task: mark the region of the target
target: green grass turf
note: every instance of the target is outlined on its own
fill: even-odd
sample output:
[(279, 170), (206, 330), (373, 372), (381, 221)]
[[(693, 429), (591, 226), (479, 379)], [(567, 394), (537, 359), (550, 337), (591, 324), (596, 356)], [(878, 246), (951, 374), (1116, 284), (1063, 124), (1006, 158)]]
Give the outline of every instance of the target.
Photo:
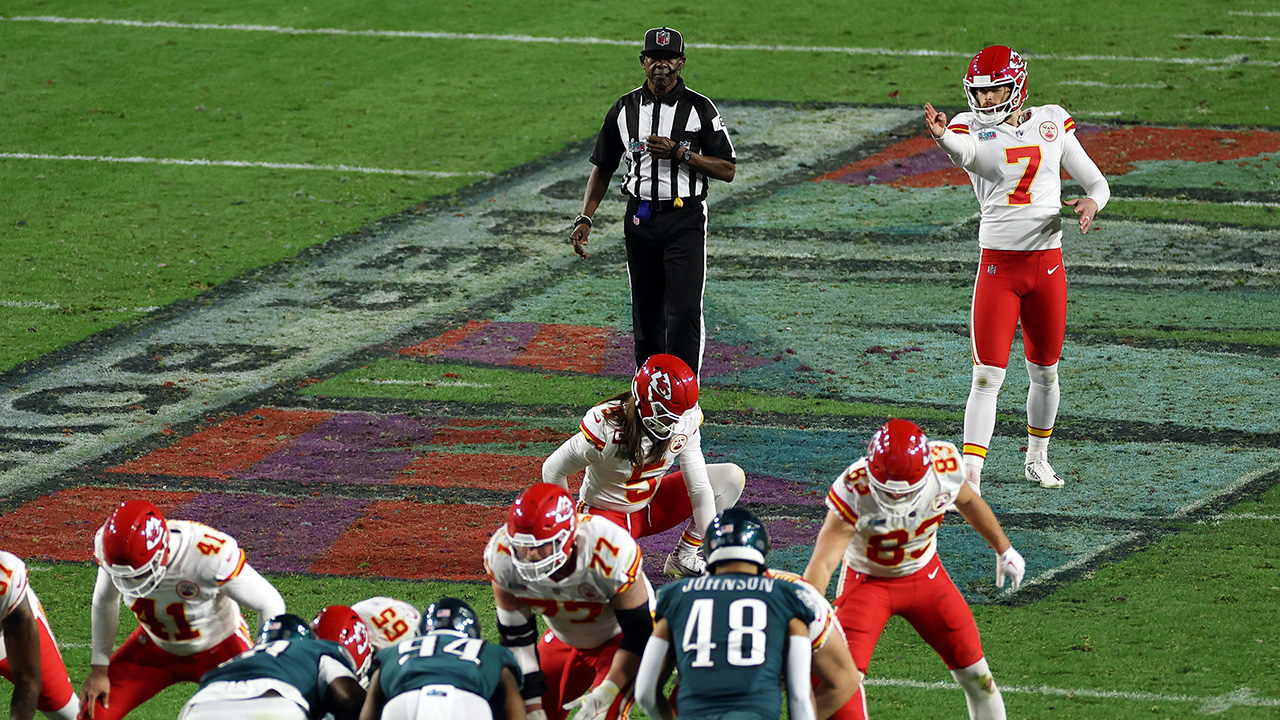
[[(594, 134), (609, 103), (640, 80), (634, 48), (445, 40), (303, 37), (211, 31), (110, 28), (5, 22), (0, 24), (3, 151), (359, 165), (441, 171), (502, 171)], [(210, 6), (187, 2), (10, 0), (2, 13), (395, 30), (403, 29), (636, 39), (644, 28), (666, 22), (683, 30), (690, 42), (930, 49), (970, 53), (987, 43), (1004, 42), (1031, 53), (1031, 103), (1062, 103), (1080, 118), (1199, 125), (1275, 125), (1268, 99), (1280, 80), (1273, 44), (1177, 37), (1181, 34), (1276, 35), (1267, 20), (1227, 15), (1238, 3), (1085, 2), (1023, 9), (1016, 27), (959, 5), (906, 10), (900, 3), (777, 3), (716, 1), (639, 15), (633, 4), (618, 2), (501, 3), (480, 7), (464, 1), (282, 4), (263, 0)], [(0, 302), (0, 370), (33, 359), (108, 326), (142, 317), (141, 308), (167, 304), (469, 182), (334, 172), (168, 167), (0, 159)], [(1274, 521), (1237, 521), (1191, 528), (1026, 608), (980, 607), (975, 610), (1001, 684), (1216, 696), (1247, 686), (1264, 698), (1278, 698), (1274, 633), (1266, 633), (1277, 598)], [(691, 49), (685, 78), (714, 99), (959, 106), (963, 58)], [(92, 571), (59, 564), (33, 578), (67, 651), (73, 681), (84, 679)], [(1008, 693), (1010, 716), (1045, 718), (1199, 717), (1198, 704)], [(304, 577), (274, 578), (305, 615), (325, 603), (387, 593), (425, 605), (444, 585)], [(897, 620), (886, 631), (873, 663), (873, 678), (948, 679), (940, 662)], [(963, 713), (959, 692), (873, 686), (869, 693), (873, 717), (925, 718)], [(1274, 214), (1263, 210), (1117, 201), (1109, 212), (1274, 226)], [(1038, 54), (1182, 58), (1248, 55), (1253, 61), (1210, 68), (1172, 63), (1034, 58)], [(1146, 328), (1134, 297), (1096, 306), (1097, 327)], [(1202, 339), (1253, 337), (1194, 322), (1189, 308), (1185, 328), (1144, 330)], [(134, 717), (172, 719), (189, 688), (166, 692)], [(1280, 509), (1274, 489), (1262, 503), (1235, 509), (1274, 516)], [(1225, 718), (1274, 717), (1275, 708), (1236, 707)], [(557, 401), (603, 396), (586, 382)], [(475, 594), (482, 616), (492, 617), (482, 586), (463, 586)], [(1265, 316), (1251, 310), (1227, 327), (1243, 328)], [(1258, 322), (1257, 336), (1273, 344), (1274, 324)], [(789, 398), (739, 398), (740, 402), (789, 404)], [(1111, 86), (1062, 86), (1063, 81), (1101, 82)], [(0, 708), (9, 688), (0, 682)]]
[[(1280, 596), (1276, 558), (1254, 520), (1229, 516), (1280, 515), (1280, 487), (1235, 508), (1219, 522), (1191, 526), (1120, 562), (1108, 565), (1029, 607), (986, 605), (973, 607), (996, 680), (1007, 689), (1005, 699), (1011, 718), (1199, 718), (1203, 703), (1247, 686), (1261, 698), (1280, 698), (1280, 676), (1260, 669), (1274, 667), (1280, 658), (1267, 620)], [(491, 592), (485, 584), (404, 581), (272, 574), (291, 611), (308, 618), (330, 603), (350, 603), (375, 595), (390, 595), (423, 607), (445, 593), (464, 598), (482, 616), (486, 639), (496, 640)], [(63, 652), (74, 684), (87, 674), (90, 602), (95, 569), (73, 564), (37, 565), (30, 582), (42, 599), (60, 643), (72, 645)], [(928, 683), (950, 681), (944, 665), (900, 618), (893, 619), (880, 640), (870, 668), (872, 683), (895, 679)], [(942, 716), (963, 716), (963, 697), (958, 689), (903, 688), (873, 684), (867, 689), (871, 716), (929, 720)], [(172, 719), (195, 686), (185, 684), (166, 691), (130, 716), (139, 720)], [(1234, 706), (1222, 716), (1236, 720), (1274, 717), (1275, 707)], [(123, 639), (135, 624), (125, 613), (118, 638)], [(1029, 690), (1041, 687), (1080, 692), (1072, 696)], [(0, 708), (6, 705), (11, 686), (0, 682)], [(1091, 697), (1088, 692), (1128, 693), (1130, 697)], [(1205, 699), (1197, 702), (1173, 702), (1175, 695)]]
[[(267, 33), (4, 22), (4, 151), (356, 165), (455, 172), (504, 170), (594, 134), (610, 101), (641, 79), (632, 48), (571, 44), (285, 35)], [(8, 321), (0, 335), (0, 370), (139, 315), (132, 308), (165, 305), (468, 182), (468, 178), (429, 179), (322, 172), (108, 165), (68, 161), (0, 160), (0, 268), (4, 300), (59, 306)], [(465, 2), (279, 5), (262, 1), (210, 7), (181, 2), (89, 2), (66, 0), (16, 0), (5, 5), (5, 16), (40, 15), (381, 30), (417, 30), (633, 39), (643, 26), (665, 22), (683, 29), (689, 42), (972, 51), (986, 43), (1004, 41), (1032, 54), (1275, 58), (1264, 47), (1236, 41), (1178, 39), (1178, 34), (1254, 32), (1254, 21), (1225, 14), (1232, 4), (1178, 2), (1151, 13), (1142, 4), (1091, 2), (1040, 10), (1016, 28), (997, 33), (958, 6), (932, 9), (904, 21), (899, 5), (879, 1), (852, 9), (832, 1), (791, 7), (719, 0), (691, 10), (675, 8), (639, 21), (626, 3), (495, 4), (481, 12)], [(692, 86), (720, 99), (958, 105), (963, 58), (691, 48), (686, 74)], [(1254, 61), (1223, 68), (1162, 62), (1040, 59), (1031, 62), (1032, 102), (1061, 102), (1078, 113), (1121, 111), (1129, 119), (1164, 123), (1270, 123), (1273, 114), (1258, 102), (1280, 71)], [(1275, 223), (1267, 211), (1189, 209), (1180, 203), (1168, 217)], [(1062, 81), (1166, 85), (1160, 89), (1060, 85)]]

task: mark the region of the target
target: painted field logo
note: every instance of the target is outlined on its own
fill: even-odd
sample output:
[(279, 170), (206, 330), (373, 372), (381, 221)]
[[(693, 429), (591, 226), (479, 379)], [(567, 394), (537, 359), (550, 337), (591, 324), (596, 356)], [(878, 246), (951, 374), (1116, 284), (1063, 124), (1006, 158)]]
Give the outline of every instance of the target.
[(1039, 130), (1041, 137), (1048, 142), (1053, 142), (1058, 137), (1058, 129), (1055, 123), (1051, 121), (1046, 121), (1040, 125)]

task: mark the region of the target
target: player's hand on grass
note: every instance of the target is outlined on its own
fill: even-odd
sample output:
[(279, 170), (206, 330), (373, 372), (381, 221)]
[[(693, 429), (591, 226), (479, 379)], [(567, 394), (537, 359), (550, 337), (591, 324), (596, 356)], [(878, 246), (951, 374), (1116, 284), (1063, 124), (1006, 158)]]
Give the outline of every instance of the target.
[(1064, 205), (1070, 206), (1074, 208), (1074, 212), (1079, 216), (1079, 226), (1082, 234), (1086, 234), (1092, 226), (1093, 220), (1098, 211), (1097, 203), (1093, 200), (1087, 197), (1085, 198), (1073, 199), (1064, 201)]
[(609, 709), (620, 690), (616, 684), (609, 680), (604, 680), (590, 692), (564, 705), (563, 709), (572, 711), (576, 708), (578, 712), (574, 716), (574, 720), (603, 720), (607, 715)]
[(929, 132), (935, 139), (939, 138), (945, 133), (947, 126), (947, 116), (940, 111), (937, 111), (930, 103), (926, 103), (924, 107), (925, 111), (925, 119)]
[(1025, 561), (1015, 548), (1010, 547), (1002, 553), (998, 554), (996, 568), (996, 584), (997, 588), (1003, 588), (1006, 577), (1011, 581), (1011, 591), (1018, 591), (1025, 573)]
[(82, 688), (80, 717), (92, 719), (94, 715), (95, 702), (100, 700), (104, 708), (109, 708), (109, 694), (110, 684), (107, 666), (94, 665), (84, 683)]

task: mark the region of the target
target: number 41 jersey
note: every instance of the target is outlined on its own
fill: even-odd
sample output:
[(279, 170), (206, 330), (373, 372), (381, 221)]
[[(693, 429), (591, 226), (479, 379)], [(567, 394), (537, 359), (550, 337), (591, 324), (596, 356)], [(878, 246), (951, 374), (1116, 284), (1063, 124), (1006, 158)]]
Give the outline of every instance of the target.
[(744, 573), (727, 573), (683, 579), (660, 588), (656, 617), (668, 621), (679, 679), (676, 702), (682, 717), (714, 716), (733, 711), (748, 711), (769, 718), (779, 717), (782, 710), (782, 682), (791, 619), (799, 619), (807, 625), (815, 619), (814, 611), (802, 600), (800, 587), (784, 580)]

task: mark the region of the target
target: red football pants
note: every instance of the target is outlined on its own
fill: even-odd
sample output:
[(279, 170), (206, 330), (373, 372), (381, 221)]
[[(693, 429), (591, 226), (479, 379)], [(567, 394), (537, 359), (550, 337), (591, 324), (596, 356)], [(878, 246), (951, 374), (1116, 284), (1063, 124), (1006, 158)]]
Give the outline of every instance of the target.
[[(104, 708), (100, 701), (95, 703), (93, 720), (117, 720), (164, 689), (179, 682), (197, 682), (209, 670), (249, 649), (252, 645), (238, 634), (234, 634), (214, 647), (190, 656), (179, 656), (156, 647), (139, 626), (111, 656), (108, 674), (110, 683), (109, 698), (110, 708)], [(81, 708), (82, 717), (86, 717), (87, 708)]]
[(1025, 357), (1033, 364), (1048, 366), (1057, 363), (1060, 358), (1065, 334), (1067, 288), (1061, 248), (1041, 251), (1014, 251), (982, 250), (971, 304), (971, 348), (975, 364), (1006, 368), (1016, 328), (1021, 320)]
[[(61, 709), (71, 701), (74, 692), (64, 663), (43, 613), (33, 613), (36, 617), (39, 629), (41, 662), (41, 677), (42, 685), (37, 707), (42, 712), (50, 712)], [(13, 683), (13, 676), (8, 658), (0, 660), (0, 676)]]
[(968, 604), (943, 567), (936, 555), (924, 568), (908, 576), (899, 578), (879, 578), (845, 569), (843, 594), (836, 600), (836, 615), (845, 631), (854, 663), (865, 674), (875, 646), (889, 618), (895, 615), (902, 616), (953, 670), (972, 665), (984, 657), (978, 630)]
[(598, 508), (580, 504), (579, 511), (608, 518), (621, 527), (629, 531), (633, 538), (645, 537), (663, 532), (691, 519), (692, 515), (692, 505), (681, 471), (665, 475), (660, 481), (646, 508), (629, 513)]
[[(590, 649), (575, 648), (558, 639), (551, 631), (547, 629), (538, 645), (539, 663), (548, 683), (548, 690), (542, 697), (543, 707), (549, 720), (564, 720), (569, 713), (562, 706), (588, 692), (605, 679), (612, 664), (614, 655), (622, 641), (621, 633), (598, 647)], [(607, 720), (616, 720), (629, 710), (633, 702), (632, 688), (624, 687), (608, 710)]]

